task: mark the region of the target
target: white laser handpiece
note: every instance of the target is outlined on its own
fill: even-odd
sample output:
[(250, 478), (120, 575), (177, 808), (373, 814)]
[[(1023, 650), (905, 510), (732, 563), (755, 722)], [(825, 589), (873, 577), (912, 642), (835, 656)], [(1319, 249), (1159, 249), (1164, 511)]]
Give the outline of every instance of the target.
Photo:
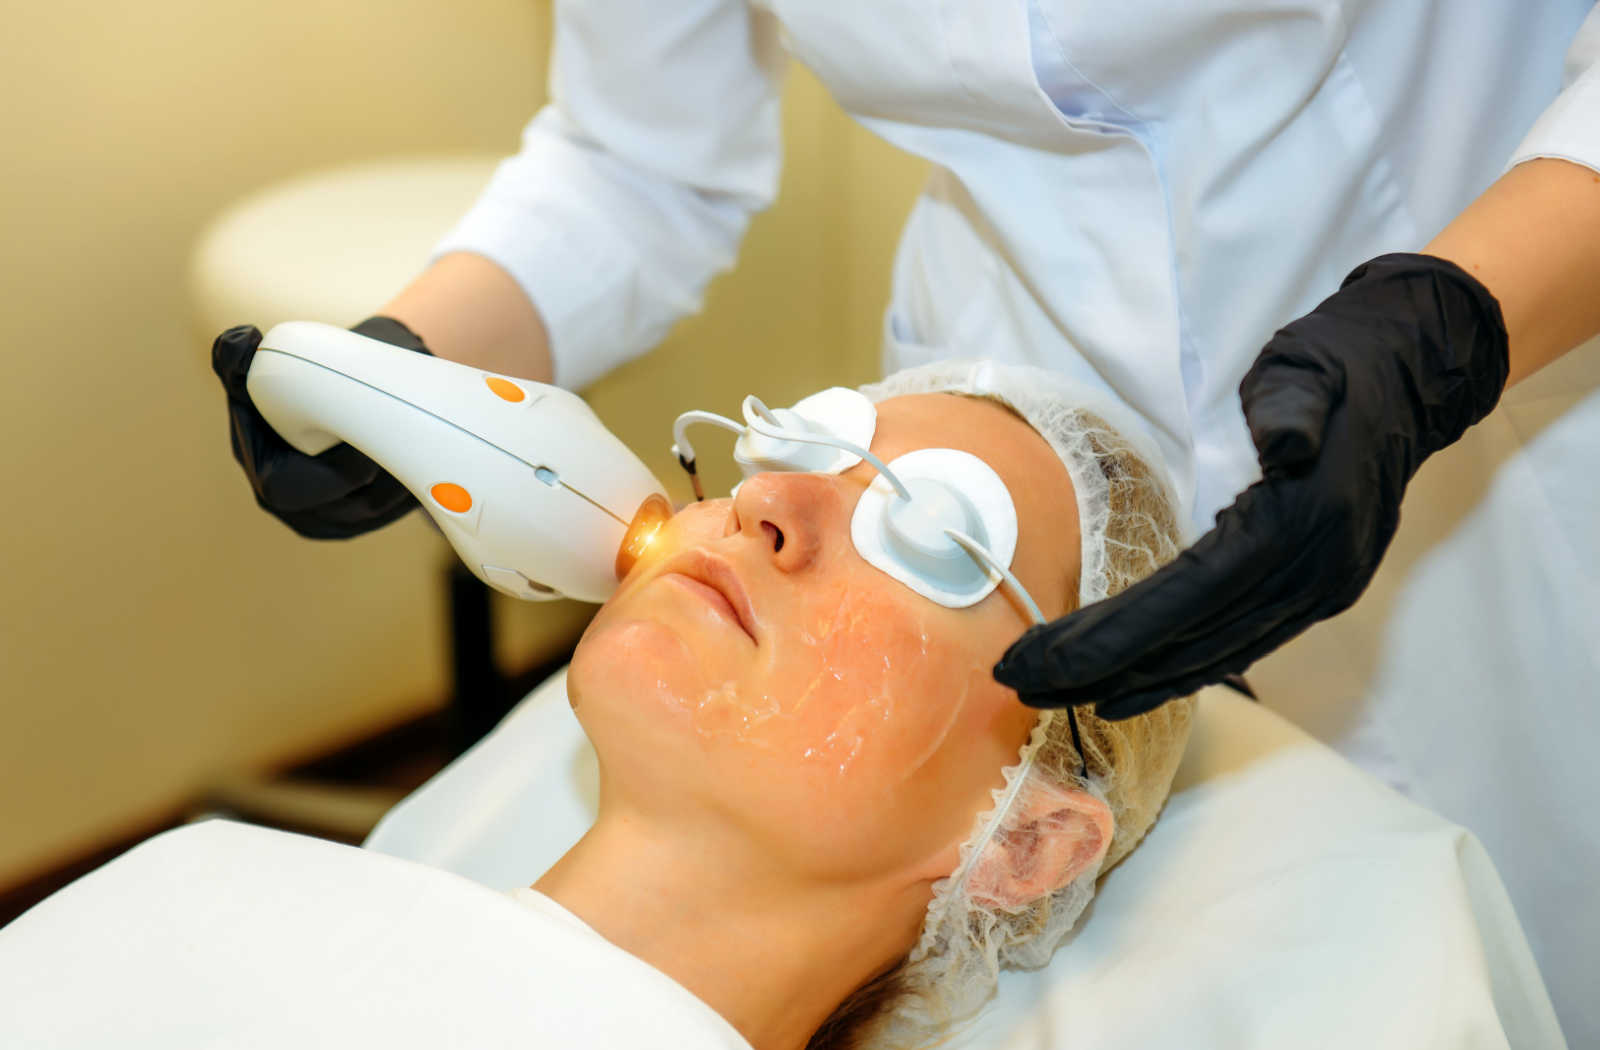
[(663, 486), (577, 395), (553, 386), (495, 374), (390, 345), (337, 327), (313, 322), (287, 322), (268, 330), (255, 354), (247, 380), (249, 395), (270, 426), (297, 450), (313, 456), (344, 440), (374, 460), (413, 493), (469, 568), (487, 584), (518, 599), (545, 600), (566, 597), (601, 603), (615, 591), (626, 545), (638, 541), (642, 524), (671, 515)]

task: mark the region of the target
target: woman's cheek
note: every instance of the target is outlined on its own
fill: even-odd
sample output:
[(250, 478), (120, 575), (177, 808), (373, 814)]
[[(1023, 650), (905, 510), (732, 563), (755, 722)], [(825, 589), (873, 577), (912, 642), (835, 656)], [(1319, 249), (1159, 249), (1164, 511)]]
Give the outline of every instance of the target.
[(797, 619), (774, 677), (787, 736), (785, 751), (819, 781), (842, 787), (855, 780), (863, 790), (877, 790), (910, 778), (933, 756), (960, 718), (975, 676), (972, 653), (938, 611), (918, 608), (923, 599), (897, 594), (873, 579), (835, 586), (817, 596)]
[(688, 683), (691, 653), (681, 638), (660, 624), (644, 620), (611, 619), (602, 611), (588, 627), (575, 650), (569, 674), (569, 696), (580, 717), (602, 713), (595, 708), (604, 704), (607, 713), (622, 716), (652, 708), (671, 713), (675, 706), (671, 699), (682, 694)]

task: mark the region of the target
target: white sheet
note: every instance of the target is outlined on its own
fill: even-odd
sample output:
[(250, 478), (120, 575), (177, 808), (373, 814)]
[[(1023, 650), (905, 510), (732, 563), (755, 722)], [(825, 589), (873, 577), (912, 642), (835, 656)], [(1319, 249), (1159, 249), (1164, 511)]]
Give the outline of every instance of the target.
[[(1460, 456), (1439, 464), (1440, 474), (1419, 476), (1421, 502), (1395, 541), (1402, 554), (1382, 570), (1366, 599), (1250, 672), (1266, 703), (1432, 810), (1471, 828), (1490, 853), (1512, 897), (1572, 1046), (1600, 1048), (1600, 823), (1594, 808), (1600, 789), (1600, 493), (1594, 481), (1600, 444), (1600, 339), (1586, 347), (1590, 362), (1564, 361), (1507, 393), (1506, 404), (1464, 441)], [(1483, 491), (1467, 505), (1462, 494)]]
[[(1077, 935), (1041, 972), (1004, 975), (998, 1000), (954, 1046), (1025, 1050), (1067, 1046), (1233, 1048), (1333, 1045), (1379, 1048), (1470, 1047), (1558, 1048), (1565, 1045), (1535, 964), (1499, 879), (1475, 838), (1383, 786), (1276, 715), (1220, 689), (1203, 693), (1195, 732), (1166, 811), (1139, 850), (1105, 880)], [(447, 868), (495, 886), (514, 885), (541, 871), (582, 834), (593, 816), (597, 784), (596, 761), (566, 703), (563, 673), (528, 696), (492, 734), (387, 815), (366, 847)]]
[(538, 909), (456, 875), (340, 844), (220, 820), (164, 833), (62, 891), (0, 931), (0, 1047), (33, 1050), (361, 1049), (398, 1050), (663, 1047), (672, 1050), (750, 1050), (749, 1044), (723, 1019), (677, 984), (552, 906)]
[[(499, 891), (529, 882), (583, 829), (594, 770), (557, 680), (528, 698), (489, 738), (392, 813), (365, 850), (218, 822), (165, 834), (57, 894), (0, 933), (0, 1047), (263, 1047), (734, 1046), (738, 1037), (664, 976), (567, 923), (552, 923)], [(998, 1000), (952, 1045), (1006, 1050), (1320, 1047), (1396, 1050), (1564, 1046), (1552, 1010), (1503, 889), (1474, 838), (1395, 794), (1267, 711), (1226, 694), (1202, 696), (1197, 730), (1171, 802), (1145, 843), (1107, 879), (1074, 939), (1040, 972), (1004, 975)]]

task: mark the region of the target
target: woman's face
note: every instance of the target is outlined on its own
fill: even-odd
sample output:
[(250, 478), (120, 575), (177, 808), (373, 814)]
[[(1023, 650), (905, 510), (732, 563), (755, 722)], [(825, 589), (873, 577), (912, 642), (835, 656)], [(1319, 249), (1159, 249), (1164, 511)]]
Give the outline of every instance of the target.
[[(864, 462), (844, 474), (767, 473), (746, 480), (736, 498), (693, 504), (676, 515), (589, 626), (574, 656), (568, 689), (578, 716), (595, 747), (602, 767), (602, 804), (682, 825), (735, 831), (785, 871), (815, 878), (845, 878), (926, 868), (936, 876), (954, 869), (957, 849), (1038, 717), (990, 677), (993, 664), (1029, 623), (1003, 587), (973, 606), (952, 610), (922, 597), (861, 559), (849, 538), (852, 510), (876, 473)], [(972, 452), (1001, 475), (1018, 511), (1018, 544), (1011, 568), (1048, 616), (1061, 613), (1076, 594), (1079, 544), (1076, 502), (1068, 473), (1043, 439), (1018, 417), (992, 402), (936, 393), (881, 402), (871, 451), (886, 461), (927, 446)]]

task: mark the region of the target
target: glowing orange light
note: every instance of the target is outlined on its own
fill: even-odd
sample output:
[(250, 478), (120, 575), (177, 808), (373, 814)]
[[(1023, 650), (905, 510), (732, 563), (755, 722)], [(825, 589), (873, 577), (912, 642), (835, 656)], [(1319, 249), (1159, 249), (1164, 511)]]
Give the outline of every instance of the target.
[(670, 503), (661, 494), (652, 494), (644, 500), (636, 512), (625, 534), (623, 542), (617, 554), (614, 567), (616, 576), (621, 581), (642, 558), (659, 534), (660, 530), (673, 513)]

